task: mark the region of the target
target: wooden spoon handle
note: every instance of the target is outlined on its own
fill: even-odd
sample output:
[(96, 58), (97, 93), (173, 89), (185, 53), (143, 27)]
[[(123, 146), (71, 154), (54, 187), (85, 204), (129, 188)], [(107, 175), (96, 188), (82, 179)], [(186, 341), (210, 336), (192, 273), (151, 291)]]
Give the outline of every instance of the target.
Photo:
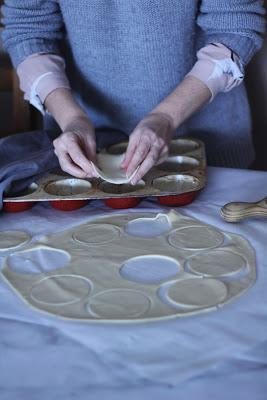
[(224, 206), (221, 210), (221, 214), (223, 218), (228, 222), (236, 222), (249, 217), (258, 216), (267, 217), (267, 198), (255, 203), (237, 202), (229, 203)]

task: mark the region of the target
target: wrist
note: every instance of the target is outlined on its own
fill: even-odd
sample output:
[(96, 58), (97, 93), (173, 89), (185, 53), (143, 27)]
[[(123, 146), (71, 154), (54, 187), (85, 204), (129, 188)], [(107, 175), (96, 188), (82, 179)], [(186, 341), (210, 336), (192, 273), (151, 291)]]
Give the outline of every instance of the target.
[(68, 125), (72, 123), (72, 121), (76, 120), (80, 118), (87, 118), (85, 113), (73, 97), (72, 93), (69, 89), (63, 88), (58, 88), (52, 92), (48, 95), (45, 101), (45, 106), (47, 110), (51, 113), (56, 121), (60, 127), (62, 131), (65, 131)]
[(88, 134), (88, 132), (94, 132), (94, 128), (93, 125), (89, 119), (86, 115), (76, 115), (70, 120), (68, 122), (64, 127), (63, 131), (68, 132), (66, 131), (71, 131), (78, 134), (82, 134), (84, 133)]
[(180, 114), (180, 110), (178, 108), (176, 103), (175, 107), (174, 104), (167, 99), (166, 99), (158, 105), (150, 114), (151, 115), (157, 115), (161, 118), (166, 120), (166, 121), (169, 125), (171, 130), (175, 131), (180, 125), (182, 120), (182, 118)]
[(158, 109), (155, 109), (151, 112), (149, 113), (147, 117), (150, 118), (150, 117), (154, 119), (155, 118), (161, 120), (159, 121), (164, 121), (165, 127), (166, 125), (169, 132), (174, 132), (175, 130), (174, 121), (171, 115), (167, 112), (157, 108)]
[(165, 98), (152, 112), (160, 112), (165, 114), (169, 116), (173, 121), (174, 130), (176, 129), (183, 123), (192, 115), (202, 107), (209, 101), (211, 97), (211, 93), (207, 86), (202, 82), (198, 79), (192, 76), (187, 76), (168, 97)]
[(82, 111), (84, 110), (74, 107), (68, 107), (60, 119), (60, 121), (59, 125), (62, 131), (69, 131), (71, 126), (80, 125), (84, 125), (89, 122), (87, 115)]

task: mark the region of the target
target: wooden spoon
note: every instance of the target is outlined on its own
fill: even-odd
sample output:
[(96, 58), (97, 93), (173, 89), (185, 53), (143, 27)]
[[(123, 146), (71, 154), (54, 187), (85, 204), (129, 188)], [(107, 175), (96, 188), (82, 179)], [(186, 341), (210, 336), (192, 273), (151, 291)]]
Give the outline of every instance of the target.
[(236, 222), (241, 220), (245, 218), (257, 216), (267, 217), (267, 197), (257, 202), (235, 202), (229, 203), (222, 207), (221, 212), (221, 217), (228, 222)]

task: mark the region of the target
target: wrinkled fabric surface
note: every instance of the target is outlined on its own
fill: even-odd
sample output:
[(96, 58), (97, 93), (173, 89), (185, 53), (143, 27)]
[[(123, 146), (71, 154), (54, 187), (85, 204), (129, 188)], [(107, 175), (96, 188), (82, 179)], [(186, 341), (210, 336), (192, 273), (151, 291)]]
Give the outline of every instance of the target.
[(59, 166), (58, 162), (53, 150), (52, 140), (47, 131), (32, 131), (34, 132), (22, 133), (13, 135), (0, 139), (0, 210), (2, 207), (2, 201), (4, 192), (12, 194), (15, 194), (24, 189), (37, 178), (50, 170)]
[[(182, 213), (209, 223), (223, 230), (243, 235), (256, 250), (257, 281), (254, 286), (244, 295), (217, 311), (190, 317), (155, 323), (122, 325), (118, 324), (102, 325), (85, 324), (66, 321), (51, 317), (29, 308), (1, 278), (0, 283), (0, 384), (1, 400), (12, 400), (23, 397), (31, 400), (64, 399), (110, 399), (173, 399), (206, 400), (208, 396), (218, 400), (265, 400), (267, 388), (266, 372), (267, 368), (267, 292), (266, 288), (267, 276), (266, 246), (267, 220), (259, 218), (249, 219), (237, 224), (226, 224), (219, 216), (220, 207), (230, 201), (255, 201), (266, 196), (267, 173), (251, 171), (211, 168), (208, 177), (208, 186), (192, 204), (178, 209)], [(22, 229), (30, 233), (36, 243), (43, 234), (51, 234), (80, 224), (105, 213), (115, 213), (100, 201), (92, 201), (89, 205), (79, 210), (68, 213), (54, 210), (46, 203), (36, 205), (32, 210), (15, 215), (2, 213), (0, 220), (0, 230), (11, 229)], [(156, 212), (165, 210), (154, 201), (146, 200), (135, 210), (124, 210), (121, 212), (149, 211)]]

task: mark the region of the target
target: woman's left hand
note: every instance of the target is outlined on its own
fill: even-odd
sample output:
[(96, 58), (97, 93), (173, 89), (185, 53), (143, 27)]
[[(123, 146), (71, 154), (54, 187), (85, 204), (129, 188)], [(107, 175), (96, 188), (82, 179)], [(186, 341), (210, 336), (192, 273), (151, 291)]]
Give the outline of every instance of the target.
[(139, 123), (130, 136), (129, 143), (124, 160), (120, 167), (126, 170), (126, 175), (130, 177), (139, 165), (139, 168), (137, 172), (134, 176), (131, 182), (134, 185), (155, 165), (162, 163), (167, 158), (169, 150), (169, 145), (175, 130), (174, 130), (172, 118), (167, 114), (160, 112), (156, 112), (149, 114)]

